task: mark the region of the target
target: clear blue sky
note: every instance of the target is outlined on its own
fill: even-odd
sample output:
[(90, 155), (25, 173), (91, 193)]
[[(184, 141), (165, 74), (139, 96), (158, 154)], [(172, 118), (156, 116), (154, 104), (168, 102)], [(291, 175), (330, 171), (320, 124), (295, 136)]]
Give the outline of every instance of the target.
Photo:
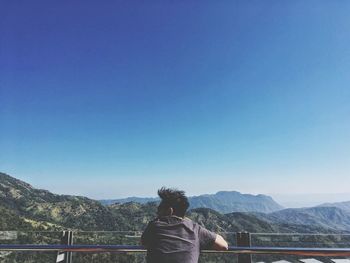
[(348, 192), (350, 182), (350, 2), (342, 0), (237, 1), (28, 1), (6, 0), (0, 2), (0, 170), (42, 188), (58, 193), (80, 194), (95, 198), (107, 198), (129, 196), (154, 196), (156, 189), (163, 185), (180, 187), (190, 194), (212, 193), (220, 190), (236, 190), (247, 193), (333, 193)]

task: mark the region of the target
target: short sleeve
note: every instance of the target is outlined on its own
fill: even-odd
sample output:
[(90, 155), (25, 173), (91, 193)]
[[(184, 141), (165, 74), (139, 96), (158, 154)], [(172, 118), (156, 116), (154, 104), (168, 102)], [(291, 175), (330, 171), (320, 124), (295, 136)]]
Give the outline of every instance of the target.
[(200, 248), (201, 250), (206, 249), (212, 249), (212, 247), (216, 239), (217, 234), (208, 230), (201, 226), (199, 226), (199, 230), (198, 237), (199, 235)]
[(152, 244), (152, 241), (154, 237), (153, 224), (153, 222), (150, 222), (147, 226), (143, 233), (141, 237), (141, 242), (143, 246), (148, 247)]

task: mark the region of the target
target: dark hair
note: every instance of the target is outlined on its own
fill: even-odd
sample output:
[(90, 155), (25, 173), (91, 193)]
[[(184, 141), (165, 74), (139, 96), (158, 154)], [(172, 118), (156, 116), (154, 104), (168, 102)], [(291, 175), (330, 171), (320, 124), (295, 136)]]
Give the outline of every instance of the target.
[(189, 203), (184, 191), (180, 191), (176, 189), (174, 189), (162, 187), (162, 188), (158, 190), (158, 194), (162, 201), (161, 201), (164, 206), (173, 208), (173, 210), (175, 215), (180, 217), (184, 217), (187, 209), (188, 209), (189, 205)]

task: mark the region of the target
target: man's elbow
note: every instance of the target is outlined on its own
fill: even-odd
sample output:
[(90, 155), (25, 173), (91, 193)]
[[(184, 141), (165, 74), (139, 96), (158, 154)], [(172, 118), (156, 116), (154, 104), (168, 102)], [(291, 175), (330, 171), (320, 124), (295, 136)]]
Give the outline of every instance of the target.
[(147, 243), (143, 237), (141, 237), (140, 241), (140, 245), (144, 247), (145, 248), (147, 248)]
[(219, 251), (224, 251), (228, 250), (228, 244), (224, 238), (220, 235), (217, 234), (215, 241), (213, 245), (213, 249)]

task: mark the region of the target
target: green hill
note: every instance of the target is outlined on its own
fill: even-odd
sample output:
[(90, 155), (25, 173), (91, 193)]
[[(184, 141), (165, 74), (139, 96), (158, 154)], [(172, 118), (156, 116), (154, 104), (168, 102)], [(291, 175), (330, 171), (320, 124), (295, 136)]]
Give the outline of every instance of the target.
[[(36, 189), (28, 184), (3, 173), (0, 173), (0, 231), (12, 230), (23, 231), (60, 231), (70, 229), (76, 231), (75, 240), (78, 244), (139, 244), (139, 238), (126, 235), (119, 235), (114, 232), (107, 234), (97, 234), (81, 231), (142, 231), (148, 222), (155, 217), (157, 209), (157, 202), (152, 202), (143, 204), (131, 202), (106, 206), (97, 201), (85, 197), (62, 195), (57, 195), (45, 190)], [(189, 211), (187, 216), (209, 229), (220, 233), (244, 231), (255, 233), (291, 233), (295, 232), (312, 233), (345, 233), (334, 225), (341, 224), (344, 228), (350, 223), (346, 214), (342, 210), (323, 208), (308, 210), (294, 210), (287, 209), (268, 214), (264, 213), (258, 213), (238, 212), (223, 214), (208, 208), (197, 208)], [(102, 254), (91, 256), (84, 254), (77, 254), (73, 262), (142, 262), (142, 255), (131, 256)], [(55, 255), (50, 255), (11, 253), (5, 255), (6, 260), (0, 262), (34, 262), (38, 263), (53, 262)], [(40, 238), (36, 235), (24, 235), (15, 242), (58, 244), (59, 240), (59, 233), (54, 234), (46, 234)], [(234, 234), (224, 234), (230, 244), (234, 244)], [(216, 262), (224, 262), (220, 256), (213, 256)], [(328, 244), (334, 244), (334, 240), (329, 240)], [(275, 242), (270, 244), (279, 245)], [(299, 245), (303, 243), (292, 243)]]
[[(113, 230), (115, 225), (114, 222), (114, 217), (109, 209), (102, 205), (98, 202), (84, 197), (61, 195), (57, 195), (45, 190), (36, 189), (24, 182), (0, 172), (0, 201), (3, 207), (19, 217), (28, 219), (34, 222), (45, 222), (64, 227), (85, 230)], [(3, 216), (2, 221), (6, 220)]]
[[(34, 228), (35, 229), (70, 229), (92, 231), (141, 231), (156, 214), (157, 202), (152, 202), (143, 204), (131, 202), (106, 206), (97, 201), (85, 197), (54, 194), (46, 190), (37, 189), (22, 181), (0, 172), (0, 196), (2, 216), (0, 220), (1, 230)], [(228, 231), (273, 232), (299, 231), (306, 232), (326, 232), (350, 229), (350, 216), (341, 209), (320, 207), (307, 209), (287, 209), (268, 214), (262, 213), (244, 213), (238, 212), (223, 214), (208, 208), (197, 208), (189, 211), (188, 216), (210, 229), (222, 232)], [(233, 193), (222, 192), (218, 195), (227, 196)]]

